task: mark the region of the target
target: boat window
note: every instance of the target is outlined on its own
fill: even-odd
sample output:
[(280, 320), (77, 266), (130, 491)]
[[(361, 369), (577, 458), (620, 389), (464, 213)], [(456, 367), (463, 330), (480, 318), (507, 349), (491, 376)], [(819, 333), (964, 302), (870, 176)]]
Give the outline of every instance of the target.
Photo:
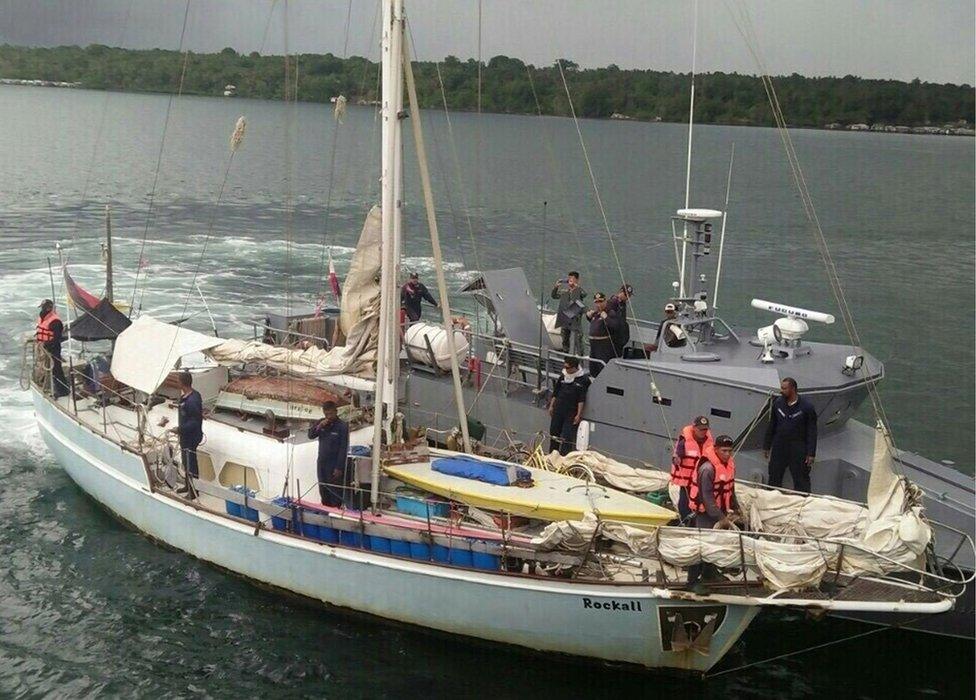
[(670, 398), (658, 397), (652, 397), (652, 402), (664, 406), (668, 406), (672, 405), (672, 401)]
[(211, 456), (207, 452), (197, 449), (197, 457), (199, 474), (199, 478), (204, 481), (215, 481), (216, 477), (214, 466)]
[(220, 470), (219, 483), (227, 487), (232, 487), (238, 485), (245, 485), (250, 489), (257, 491), (261, 490), (256, 471), (251, 467), (247, 466), (231, 461), (227, 461)]
[(619, 396), (624, 396), (625, 390), (620, 388), (608, 386), (606, 390), (607, 393)]
[(725, 418), (731, 418), (731, 411), (723, 409), (718, 409), (713, 407), (710, 411), (711, 415), (713, 416)]

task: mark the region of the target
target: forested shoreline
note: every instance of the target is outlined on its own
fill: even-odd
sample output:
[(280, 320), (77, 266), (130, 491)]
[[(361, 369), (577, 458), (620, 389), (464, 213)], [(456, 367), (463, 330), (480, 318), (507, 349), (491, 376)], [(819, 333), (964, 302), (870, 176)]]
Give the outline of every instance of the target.
[[(43, 48), (0, 45), (0, 78), (69, 82), (91, 89), (170, 93), (177, 90), (182, 76), (182, 94), (221, 96), (229, 85), (236, 96), (261, 99), (284, 99), (286, 67), (290, 96), (303, 101), (325, 102), (342, 93), (351, 104), (373, 102), (378, 99), (378, 64), (365, 58), (309, 54), (290, 56), (287, 67), (283, 56), (241, 54), (229, 48), (217, 53), (181, 53), (168, 50), (133, 50), (96, 45)], [(970, 126), (974, 120), (974, 90), (971, 86), (858, 78), (853, 76), (810, 78), (795, 74), (772, 78), (784, 113), (791, 126), (842, 128), (885, 125), (909, 127)], [(614, 65), (584, 70), (568, 59), (560, 62), (579, 117), (679, 122), (687, 119), (690, 75), (671, 72), (621, 69)], [(529, 66), (514, 57), (495, 56), (481, 66), (483, 112), (568, 116), (570, 112), (558, 66)], [(696, 123), (770, 126), (774, 122), (760, 78), (736, 73), (706, 73), (696, 78)], [(440, 62), (415, 62), (419, 98), (423, 107), (442, 108), (441, 80), (450, 109), (473, 112), (478, 106), (478, 62), (449, 56)]]

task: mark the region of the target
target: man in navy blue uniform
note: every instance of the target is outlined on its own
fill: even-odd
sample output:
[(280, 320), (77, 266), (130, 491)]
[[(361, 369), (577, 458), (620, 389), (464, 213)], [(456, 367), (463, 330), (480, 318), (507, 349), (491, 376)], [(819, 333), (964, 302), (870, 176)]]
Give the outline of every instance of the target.
[(203, 439), (202, 427), (203, 415), (203, 404), (201, 394), (192, 388), (192, 375), (187, 371), (182, 371), (179, 376), (179, 384), (181, 394), (178, 405), (178, 431), (182, 463), (189, 482), (189, 477), (198, 478), (199, 474), (197, 458), (197, 449)]
[(342, 490), (345, 485), (345, 470), (349, 444), (349, 434), (348, 425), (338, 417), (336, 402), (326, 401), (322, 406), (324, 418), (309, 428), (308, 439), (318, 439), (317, 477), (319, 484), (319, 489), (322, 505), (337, 506), (342, 505)]
[(551, 417), (549, 450), (565, 455), (576, 448), (576, 438), (585, 405), (587, 391), (591, 382), (589, 377), (582, 372), (579, 360), (574, 357), (567, 357), (564, 362), (563, 372), (555, 384), (549, 404), (548, 411)]
[(810, 472), (815, 459), (817, 440), (817, 413), (811, 402), (799, 396), (795, 379), (788, 377), (781, 381), (781, 395), (773, 401), (764, 441), (764, 455), (769, 461), (769, 485), (776, 487), (781, 486), (786, 469), (790, 471), (795, 491), (810, 493)]

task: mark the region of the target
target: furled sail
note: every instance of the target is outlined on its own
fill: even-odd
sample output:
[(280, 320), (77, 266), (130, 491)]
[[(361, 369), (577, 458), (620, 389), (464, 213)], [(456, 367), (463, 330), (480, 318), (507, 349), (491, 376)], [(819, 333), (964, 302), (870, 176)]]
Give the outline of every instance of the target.
[(381, 260), (380, 253), (381, 226), (380, 207), (374, 206), (367, 216), (343, 287), (340, 309), (340, 328), (347, 341), (344, 345), (325, 350), (313, 347), (304, 350), (268, 345), (258, 341), (228, 340), (207, 352), (212, 358), (223, 365), (244, 362), (260, 362), (280, 371), (297, 376), (313, 378), (323, 378), (338, 375), (348, 375), (365, 378), (374, 378), (378, 338), (380, 291), (378, 281)]
[[(673, 567), (684, 568), (703, 560), (721, 567), (737, 567), (743, 557), (747, 566), (757, 569), (769, 587), (779, 590), (802, 589), (817, 585), (829, 570), (853, 575), (880, 574), (907, 566), (924, 569), (924, 552), (933, 534), (921, 511), (922, 494), (915, 486), (893, 473), (890, 446), (882, 426), (877, 427), (874, 462), (866, 506), (830, 497), (794, 494), (737, 483), (736, 497), (752, 532), (794, 536), (798, 539), (778, 541), (727, 530), (703, 530), (663, 528), (650, 532), (615, 523), (601, 522), (593, 513), (587, 513), (581, 521), (551, 523), (533, 542), (544, 549), (589, 548), (596, 533), (621, 544), (636, 555), (659, 558)], [(563, 457), (552, 455), (547, 458), (558, 468), (580, 463), (617, 488), (640, 492), (667, 487), (667, 474), (637, 469), (593, 452), (573, 452)], [(808, 538), (828, 538), (829, 543)]]

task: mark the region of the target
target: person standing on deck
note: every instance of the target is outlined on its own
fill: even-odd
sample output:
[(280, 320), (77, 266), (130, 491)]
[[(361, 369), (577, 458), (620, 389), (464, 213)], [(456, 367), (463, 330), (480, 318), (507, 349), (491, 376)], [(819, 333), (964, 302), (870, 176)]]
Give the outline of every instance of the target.
[(586, 396), (591, 380), (581, 371), (579, 359), (568, 356), (564, 362), (562, 374), (555, 384), (549, 404), (548, 410), (551, 417), (549, 452), (557, 451), (563, 456), (575, 449), (576, 437), (585, 404)]
[(713, 445), (713, 439), (709, 427), (709, 419), (704, 416), (697, 416), (692, 423), (682, 429), (677, 439), (673, 450), (671, 476), (668, 489), (669, 494), (682, 522), (688, 521), (692, 511), (689, 503), (688, 492), (694, 471), (698, 468), (706, 453)]
[[(735, 495), (735, 464), (732, 455), (734, 441), (729, 435), (720, 435), (706, 450), (698, 466), (692, 473), (692, 477), (688, 492), (690, 506), (695, 515), (694, 526), (701, 529), (731, 529), (738, 518), (738, 505)], [(714, 565), (700, 562), (688, 569), (688, 585), (695, 586), (700, 578), (716, 573)]]
[(49, 299), (44, 299), (39, 308), (39, 319), (36, 326), (35, 341), (41, 345), (48, 356), (52, 365), (53, 380), (51, 389), (55, 399), (66, 396), (70, 393), (68, 382), (64, 374), (62, 352), (64, 329), (63, 323), (54, 309), (54, 302)]
[(197, 449), (203, 439), (202, 425), (203, 417), (203, 404), (201, 394), (192, 388), (192, 376), (190, 372), (184, 371), (179, 374), (180, 398), (178, 404), (178, 424), (177, 429), (181, 453), (181, 458), (188, 484), (190, 478), (199, 478), (199, 473), (197, 455)]
[(401, 287), (401, 307), (404, 311), (408, 320), (412, 323), (419, 321), (422, 316), (422, 301), (426, 301), (437, 309), (438, 304), (425, 285), (419, 281), (419, 274), (413, 271), (409, 276), (408, 282)]
[(310, 427), (307, 438), (318, 440), (317, 476), (321, 501), (323, 505), (337, 507), (342, 505), (342, 490), (345, 486), (345, 469), (349, 446), (349, 432), (348, 425), (338, 417), (337, 404), (332, 401), (327, 401), (322, 404), (324, 418)]
[(788, 376), (781, 381), (781, 395), (773, 401), (763, 445), (764, 455), (768, 460), (769, 484), (774, 487), (781, 487), (787, 468), (792, 476), (794, 490), (809, 493), (811, 488), (810, 475), (815, 458), (817, 443), (817, 414), (812, 402), (799, 396), (796, 380)]
[(606, 296), (599, 292), (594, 295), (594, 308), (586, 312), (586, 317), (589, 321), (588, 332), (590, 351), (589, 375), (594, 379), (599, 375), (608, 361), (616, 356), (612, 340), (613, 336), (619, 332), (620, 317), (616, 313), (607, 311)]
[(608, 313), (613, 312), (620, 320), (618, 331), (611, 339), (613, 344), (616, 357), (623, 357), (625, 349), (630, 340), (630, 329), (628, 317), (627, 305), (634, 293), (633, 287), (626, 283), (621, 286), (619, 291), (608, 300), (607, 307)]
[(667, 347), (684, 347), (687, 343), (687, 339), (684, 332), (679, 325), (675, 323), (678, 319), (677, 308), (674, 303), (669, 302), (664, 306), (665, 317), (660, 323), (658, 327), (654, 343), (648, 345), (647, 350), (652, 351), (656, 351), (660, 345), (662, 336), (664, 337), (664, 342)]
[(556, 317), (555, 326), (561, 333), (561, 348), (564, 353), (579, 355), (583, 353), (581, 332), (582, 328), (581, 312), (585, 309), (584, 301), (586, 293), (579, 284), (579, 271), (570, 271), (565, 279), (557, 280), (551, 291), (551, 298), (559, 301)]

